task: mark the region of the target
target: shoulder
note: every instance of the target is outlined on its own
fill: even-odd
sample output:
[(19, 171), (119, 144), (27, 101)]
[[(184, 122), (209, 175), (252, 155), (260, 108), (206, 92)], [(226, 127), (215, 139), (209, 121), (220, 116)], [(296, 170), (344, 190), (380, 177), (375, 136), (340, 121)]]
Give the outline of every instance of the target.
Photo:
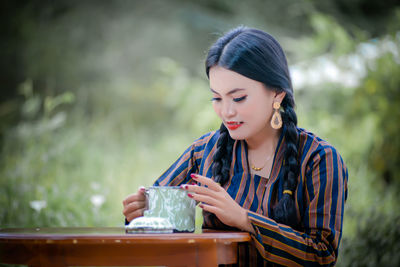
[(344, 165), (343, 159), (337, 149), (327, 141), (319, 137), (313, 133), (302, 128), (298, 128), (299, 136), (299, 150), (302, 163), (306, 163), (310, 167), (313, 165), (318, 164), (322, 161), (329, 163), (334, 167), (340, 165)]
[(219, 130), (215, 131), (213, 131), (206, 133), (200, 137), (195, 140), (192, 145), (192, 146), (199, 147), (197, 146), (202, 146), (212, 143), (210, 144), (215, 144), (218, 140), (220, 133), (219, 135)]
[(218, 140), (219, 136), (220, 135), (219, 130), (215, 130), (217, 131), (212, 131), (204, 134), (200, 137), (195, 140), (193, 144), (199, 144), (212, 142), (216, 142)]
[(209, 148), (212, 148), (217, 142), (220, 135), (219, 129), (215, 131), (212, 131), (205, 134), (198, 138), (193, 142), (191, 146), (191, 150), (199, 151), (202, 150), (209, 150)]
[[(347, 196), (347, 185), (349, 173), (346, 165), (336, 148), (325, 140), (308, 131), (299, 128), (299, 139), (300, 143), (299, 145), (301, 161), (301, 174), (300, 176), (303, 182), (307, 184), (307, 191), (310, 195), (311, 199), (316, 192), (316, 187), (320, 187), (326, 193), (328, 189), (331, 190), (332, 197), (342, 195), (346, 200)], [(338, 192), (346, 192), (343, 194)]]

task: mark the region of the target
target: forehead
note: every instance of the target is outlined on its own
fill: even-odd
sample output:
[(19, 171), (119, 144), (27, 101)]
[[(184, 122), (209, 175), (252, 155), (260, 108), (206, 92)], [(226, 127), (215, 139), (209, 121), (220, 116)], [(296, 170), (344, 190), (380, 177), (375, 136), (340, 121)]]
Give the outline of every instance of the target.
[(238, 89), (238, 88), (247, 90), (255, 88), (259, 88), (265, 90), (265, 87), (263, 83), (253, 80), (236, 72), (227, 69), (219, 66), (215, 66), (210, 69), (209, 74), (210, 88), (214, 91), (218, 93), (223, 94), (234, 89)]

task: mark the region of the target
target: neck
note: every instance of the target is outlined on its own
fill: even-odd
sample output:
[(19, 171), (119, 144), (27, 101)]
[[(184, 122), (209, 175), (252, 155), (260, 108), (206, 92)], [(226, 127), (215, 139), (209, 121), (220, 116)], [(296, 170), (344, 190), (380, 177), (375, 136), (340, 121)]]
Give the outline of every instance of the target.
[(273, 129), (270, 130), (261, 132), (255, 136), (254, 136), (250, 138), (246, 139), (247, 147), (248, 145), (248, 150), (257, 151), (267, 151), (271, 153), (274, 153), (277, 144), (281, 133), (281, 129), (277, 130)]

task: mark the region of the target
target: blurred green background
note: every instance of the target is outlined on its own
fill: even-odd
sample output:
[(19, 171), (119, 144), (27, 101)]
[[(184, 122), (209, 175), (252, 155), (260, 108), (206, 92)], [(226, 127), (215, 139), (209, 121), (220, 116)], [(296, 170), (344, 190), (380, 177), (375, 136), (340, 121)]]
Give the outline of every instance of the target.
[(400, 266), (400, 133), (400, 6), (396, 0), (334, 0), (330, 1), (302, 0), (264, 1), (260, 0), (136, 1), (66, 1), (2, 1), (0, 15), (2, 33), (0, 44), (0, 227), (89, 226), (119, 226), (123, 224), (122, 199), (142, 185), (148, 186), (199, 136), (218, 127), (219, 122), (211, 107), (208, 83), (204, 70), (204, 60), (209, 46), (224, 32), (239, 25), (259, 28), (274, 35), (286, 51), (293, 80), (300, 127), (306, 128), (332, 143), (340, 152), (349, 168), (349, 197), (346, 205), (343, 236), (338, 266)]

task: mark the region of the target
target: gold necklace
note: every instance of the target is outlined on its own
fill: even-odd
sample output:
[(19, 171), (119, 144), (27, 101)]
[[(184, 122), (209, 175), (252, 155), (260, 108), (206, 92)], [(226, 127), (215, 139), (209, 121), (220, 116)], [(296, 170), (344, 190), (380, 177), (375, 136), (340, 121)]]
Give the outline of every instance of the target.
[(266, 166), (269, 161), (273, 156), (273, 154), (269, 156), (265, 163), (262, 167), (256, 167), (252, 164), (251, 163), (251, 168), (256, 171), (260, 171)]

